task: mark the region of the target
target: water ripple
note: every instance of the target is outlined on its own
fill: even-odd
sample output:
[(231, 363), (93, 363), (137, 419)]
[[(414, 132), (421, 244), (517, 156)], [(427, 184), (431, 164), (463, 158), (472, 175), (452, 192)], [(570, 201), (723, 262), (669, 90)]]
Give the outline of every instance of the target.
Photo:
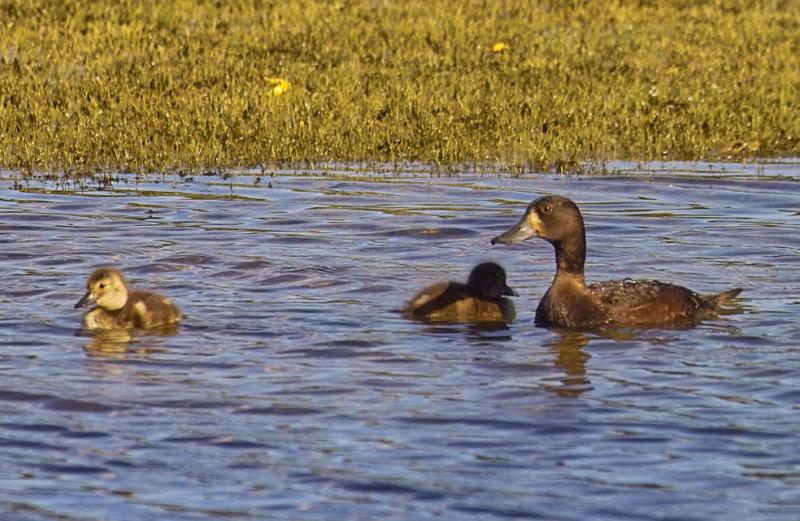
[[(274, 174), (270, 187), (253, 184), (258, 171), (183, 180), (120, 180), (114, 191), (67, 192), (35, 179), (14, 190), (14, 174), (0, 172), (0, 303), (0, 518), (10, 521), (100, 519), (447, 519), (745, 519), (794, 520), (797, 516), (798, 373), (800, 226), (800, 167), (795, 160), (747, 165), (694, 163), (610, 164), (607, 177), (485, 175), (434, 179), (415, 171), (370, 181), (370, 174)], [(585, 333), (546, 330), (533, 326), (534, 307), (553, 277), (552, 247), (539, 240), (508, 248), (490, 247), (489, 238), (508, 228), (533, 198), (545, 193), (567, 194), (579, 202), (588, 224), (587, 279), (660, 278), (707, 292), (742, 285), (742, 298), (727, 314), (693, 328)], [(472, 266), (487, 259), (502, 263), (516, 291), (517, 320), (505, 328), (425, 324), (405, 320), (396, 312), (419, 287), (436, 280), (464, 280)], [(92, 335), (80, 330), (80, 311), (72, 310), (92, 269), (107, 265), (121, 266), (135, 286), (162, 290), (179, 303), (187, 318), (175, 334)]]

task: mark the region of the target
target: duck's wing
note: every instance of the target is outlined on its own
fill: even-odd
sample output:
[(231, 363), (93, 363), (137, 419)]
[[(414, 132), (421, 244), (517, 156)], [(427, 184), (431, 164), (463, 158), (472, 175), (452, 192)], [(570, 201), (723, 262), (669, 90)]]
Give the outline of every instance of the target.
[(426, 287), (414, 296), (403, 309), (403, 313), (420, 317), (428, 315), (432, 312), (446, 307), (454, 303), (461, 296), (461, 292), (455, 290), (453, 283), (447, 282), (437, 282)]
[(630, 308), (639, 306), (659, 299), (676, 290), (682, 293), (694, 294), (691, 290), (671, 284), (653, 280), (639, 280), (625, 279), (621, 280), (606, 281), (595, 283), (588, 286), (593, 295), (606, 305), (611, 307)]
[(171, 299), (159, 294), (147, 291), (132, 291), (129, 296), (129, 300), (125, 307), (130, 321), (137, 327), (142, 328), (157, 327), (163, 325), (171, 324), (181, 320), (182, 316), (180, 311)]
[(463, 284), (454, 282), (445, 282), (429, 286), (419, 293), (404, 309), (405, 314), (415, 318), (438, 322), (511, 322), (515, 317), (515, 310), (510, 300), (503, 298), (481, 298)]
[(620, 324), (650, 324), (665, 323), (698, 318), (698, 311), (709, 310), (709, 303), (698, 294), (684, 287), (652, 280), (636, 280), (626, 279), (617, 281), (608, 281), (593, 284), (587, 287), (608, 309), (613, 322)]

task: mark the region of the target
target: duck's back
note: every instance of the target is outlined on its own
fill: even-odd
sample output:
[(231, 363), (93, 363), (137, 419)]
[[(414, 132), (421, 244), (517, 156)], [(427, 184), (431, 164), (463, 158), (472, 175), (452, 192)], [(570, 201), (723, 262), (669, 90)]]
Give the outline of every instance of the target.
[(601, 282), (590, 285), (588, 289), (602, 304), (606, 309), (611, 323), (626, 325), (666, 324), (706, 318), (714, 314), (720, 303), (728, 300), (742, 291), (738, 289), (715, 295), (701, 295), (681, 286), (652, 280), (626, 280)]
[(176, 323), (180, 321), (182, 316), (179, 310), (171, 300), (161, 295), (147, 291), (133, 291), (129, 295), (125, 306), (119, 310), (111, 311), (96, 307), (84, 316), (84, 324), (91, 329), (115, 329), (148, 328), (157, 327)]
[(134, 291), (130, 297), (130, 304), (133, 309), (132, 314), (138, 322), (137, 327), (156, 327), (171, 324), (178, 322), (182, 319), (182, 315), (171, 299), (155, 293), (144, 291)]
[(410, 316), (431, 321), (450, 322), (509, 322), (514, 320), (515, 312), (513, 304), (508, 298), (483, 298), (476, 295), (468, 289), (465, 285), (452, 282), (440, 282), (426, 287), (415, 296), (404, 309), (404, 313)]

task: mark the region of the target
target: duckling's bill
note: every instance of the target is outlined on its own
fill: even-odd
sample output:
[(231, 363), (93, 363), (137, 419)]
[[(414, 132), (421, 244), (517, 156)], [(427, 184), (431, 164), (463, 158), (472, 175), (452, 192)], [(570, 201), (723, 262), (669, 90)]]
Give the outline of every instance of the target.
[(518, 297), (519, 295), (516, 291), (506, 284), (504, 287), (502, 295), (503, 294), (504, 295)]
[(96, 303), (96, 300), (91, 291), (87, 291), (79, 301), (75, 304), (74, 309), (85, 307), (88, 305)]
[(541, 221), (535, 211), (532, 209), (528, 211), (516, 225), (504, 233), (492, 239), (490, 244), (512, 244), (521, 242), (535, 236), (540, 236)]

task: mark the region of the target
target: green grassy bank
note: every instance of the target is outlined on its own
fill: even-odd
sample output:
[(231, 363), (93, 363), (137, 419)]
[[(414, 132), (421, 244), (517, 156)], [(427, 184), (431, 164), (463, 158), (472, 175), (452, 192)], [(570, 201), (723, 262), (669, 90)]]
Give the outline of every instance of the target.
[[(578, 161), (614, 159), (717, 159), (800, 155), (800, 0), (695, 2), (687, 0), (551, 2), (407, 0), (271, 1), (0, 0), (0, 167), (28, 172), (166, 171), (332, 161), (379, 162), (423, 161), (442, 166), (486, 162), (513, 169), (568, 169)], [(289, 81), (289, 91), (274, 96), (271, 77)]]

